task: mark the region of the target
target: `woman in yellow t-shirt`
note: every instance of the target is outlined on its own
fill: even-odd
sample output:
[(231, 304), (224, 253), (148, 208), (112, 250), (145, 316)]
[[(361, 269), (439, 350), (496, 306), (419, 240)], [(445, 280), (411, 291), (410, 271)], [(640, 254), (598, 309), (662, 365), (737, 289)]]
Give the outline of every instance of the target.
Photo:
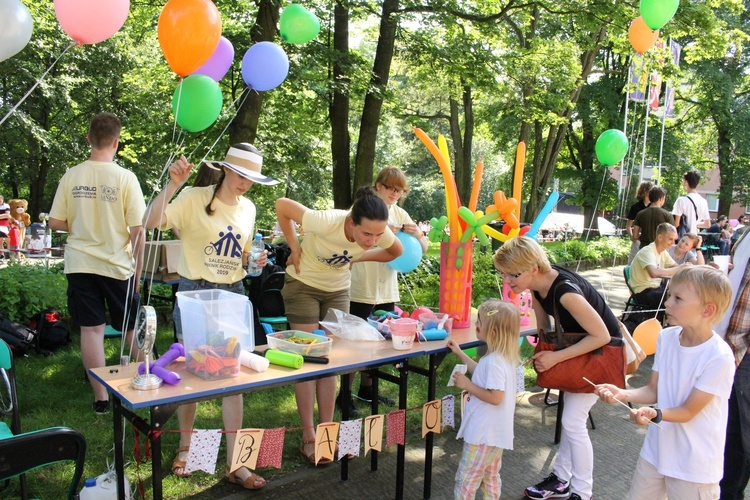
[[(330, 307), (348, 312), (349, 308), (350, 269), (353, 263), (367, 261), (388, 262), (402, 254), (403, 246), (388, 227), (388, 208), (372, 187), (359, 188), (351, 210), (312, 210), (288, 198), (281, 198), (276, 201), (276, 210), (279, 223), (291, 250), (287, 262), (285, 286), (282, 290), (286, 313), (291, 329), (311, 332), (316, 329)], [(301, 452), (310, 462), (315, 463), (315, 447), (314, 404), (317, 396), (320, 422), (329, 422), (333, 420), (336, 385), (336, 377), (327, 378), (295, 384), (295, 393), (303, 430)], [(298, 240), (294, 223), (301, 223), (305, 229), (305, 236), (302, 242)]]
[[(177, 229), (183, 244), (178, 269), (180, 275), (179, 292), (207, 289), (221, 289), (244, 295), (243, 279), (255, 226), (256, 206), (244, 195), (254, 183), (273, 185), (279, 182), (261, 174), (262, 157), (255, 147), (244, 142), (230, 147), (224, 161), (208, 162), (209, 166), (222, 172), (214, 186), (209, 179), (203, 187), (192, 187), (183, 191), (171, 203), (166, 204), (188, 178), (193, 167), (183, 156), (169, 167), (170, 180), (147, 209), (144, 224), (147, 228)], [(180, 431), (180, 442), (172, 467), (173, 473), (181, 478), (189, 475), (185, 470), (197, 405), (193, 403), (178, 406), (177, 415)], [(266, 480), (244, 467), (229, 473), (229, 464), (233, 455), (234, 446), (233, 433), (227, 440), (227, 476), (229, 481), (241, 485), (247, 489), (258, 489), (265, 485)], [(221, 403), (225, 431), (235, 431), (242, 428), (243, 412), (243, 395), (225, 397)], [(182, 326), (179, 308), (176, 304), (174, 314), (177, 338), (182, 342)], [(263, 267), (267, 261), (264, 254), (257, 263)]]
[[(394, 311), (396, 302), (400, 301), (397, 272), (386, 263), (368, 262), (353, 267), (352, 272), (350, 296), (350, 313), (366, 320), (371, 313), (378, 310)], [(428, 246), (427, 238), (405, 210), (397, 204), (408, 191), (407, 181), (403, 171), (397, 167), (390, 166), (381, 169), (374, 183), (374, 188), (377, 194), (386, 204), (389, 210), (388, 225), (394, 233), (401, 231), (414, 236), (418, 239), (424, 254)], [(360, 387), (356, 397), (368, 403), (372, 398), (372, 378), (365, 372), (360, 372)], [(346, 403), (349, 407), (349, 416), (358, 416), (358, 412), (351, 399), (344, 403), (339, 395), (337, 402), (340, 408)], [(380, 396), (379, 400), (383, 403), (393, 405), (393, 401)]]

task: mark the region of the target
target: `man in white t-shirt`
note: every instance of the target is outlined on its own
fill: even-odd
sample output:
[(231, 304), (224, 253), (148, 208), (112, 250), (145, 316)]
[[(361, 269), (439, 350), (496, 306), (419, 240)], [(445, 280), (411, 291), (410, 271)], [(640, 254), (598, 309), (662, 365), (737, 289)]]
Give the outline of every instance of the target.
[(683, 177), (687, 195), (678, 198), (673, 207), (672, 213), (675, 218), (675, 226), (679, 228), (681, 219), (684, 216), (688, 223), (688, 232), (698, 235), (698, 229), (708, 228), (710, 225), (710, 216), (706, 199), (697, 193), (697, 187), (700, 180), (700, 174), (694, 170), (686, 173)]

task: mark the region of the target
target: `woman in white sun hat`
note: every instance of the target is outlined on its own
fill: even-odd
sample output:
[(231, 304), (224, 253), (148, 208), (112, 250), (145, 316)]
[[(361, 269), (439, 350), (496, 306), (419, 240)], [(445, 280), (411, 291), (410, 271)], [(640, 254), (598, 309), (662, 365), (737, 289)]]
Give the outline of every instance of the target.
[[(206, 162), (207, 166), (223, 171), (216, 184), (203, 187), (193, 187), (183, 191), (171, 204), (167, 202), (190, 176), (193, 166), (183, 155), (169, 167), (170, 181), (152, 202), (146, 212), (144, 224), (148, 229), (157, 228), (164, 230), (177, 227), (183, 244), (178, 269), (180, 280), (178, 291), (189, 291), (205, 289), (222, 289), (244, 295), (243, 282), (255, 226), (256, 208), (252, 201), (244, 196), (254, 183), (273, 185), (279, 182), (261, 174), (262, 156), (254, 146), (241, 142), (230, 147), (224, 160)], [(185, 469), (197, 404), (193, 403), (180, 406), (177, 411), (180, 430), (180, 443), (172, 467), (173, 474), (182, 477), (189, 476)], [(242, 428), (243, 409), (242, 394), (223, 398), (222, 409), (225, 430), (232, 431)], [(265, 485), (265, 480), (244, 467), (230, 473), (227, 465), (227, 476), (230, 482), (239, 484), (248, 489), (258, 489)], [(178, 340), (182, 341), (182, 328), (179, 309), (175, 304), (174, 317)], [(234, 447), (233, 434), (227, 434), (227, 464), (231, 461)], [(259, 265), (264, 266), (267, 258), (264, 254), (259, 260)]]

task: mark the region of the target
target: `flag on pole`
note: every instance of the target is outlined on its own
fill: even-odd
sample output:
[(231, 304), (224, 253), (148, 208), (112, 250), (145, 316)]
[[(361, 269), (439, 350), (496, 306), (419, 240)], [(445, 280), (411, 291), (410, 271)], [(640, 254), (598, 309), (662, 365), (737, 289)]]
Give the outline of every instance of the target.
[[(674, 117), (674, 101), (675, 91), (671, 84), (667, 86), (665, 94), (665, 116), (670, 118)], [(674, 64), (679, 67), (681, 52), (681, 46), (672, 39), (670, 42), (670, 50), (672, 54)]]
[(659, 97), (661, 89), (661, 78), (658, 73), (659, 72), (654, 71), (651, 75), (651, 80), (649, 88), (649, 97), (648, 104), (651, 109), (654, 110), (658, 109), (659, 105)]
[(635, 88), (629, 92), (629, 100), (636, 102), (642, 102), (646, 99), (645, 90), (647, 82), (647, 76), (645, 72), (646, 61), (641, 55), (636, 53), (631, 60), (631, 65), (629, 71), (630, 78), (629, 83)]

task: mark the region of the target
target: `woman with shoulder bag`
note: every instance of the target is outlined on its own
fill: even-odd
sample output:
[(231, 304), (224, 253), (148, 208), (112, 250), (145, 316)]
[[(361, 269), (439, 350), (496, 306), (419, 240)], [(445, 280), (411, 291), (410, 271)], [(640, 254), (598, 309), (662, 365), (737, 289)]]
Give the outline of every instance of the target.
[[(544, 250), (536, 241), (526, 237), (516, 237), (504, 243), (494, 255), (494, 265), (514, 292), (519, 293), (527, 289), (531, 290), (535, 297), (533, 304), (537, 325), (541, 332), (547, 332), (551, 330), (550, 314), (559, 318), (559, 324), (555, 325), (558, 332), (582, 334), (580, 340), (563, 349), (536, 352), (533, 358), (535, 370), (541, 374), (558, 364), (603, 348), (612, 341), (612, 337), (621, 338), (618, 321), (599, 293), (583, 278), (575, 273), (556, 266), (551, 266)], [(593, 489), (593, 449), (586, 425), (589, 412), (598, 397), (591, 392), (568, 392), (565, 396), (565, 409), (562, 416), (562, 430), (559, 450), (550, 475), (538, 484), (526, 488), (524, 495), (532, 499), (563, 498), (590, 500)], [(624, 358), (617, 370), (622, 370), (624, 379)], [(579, 373), (582, 381), (586, 373)]]

